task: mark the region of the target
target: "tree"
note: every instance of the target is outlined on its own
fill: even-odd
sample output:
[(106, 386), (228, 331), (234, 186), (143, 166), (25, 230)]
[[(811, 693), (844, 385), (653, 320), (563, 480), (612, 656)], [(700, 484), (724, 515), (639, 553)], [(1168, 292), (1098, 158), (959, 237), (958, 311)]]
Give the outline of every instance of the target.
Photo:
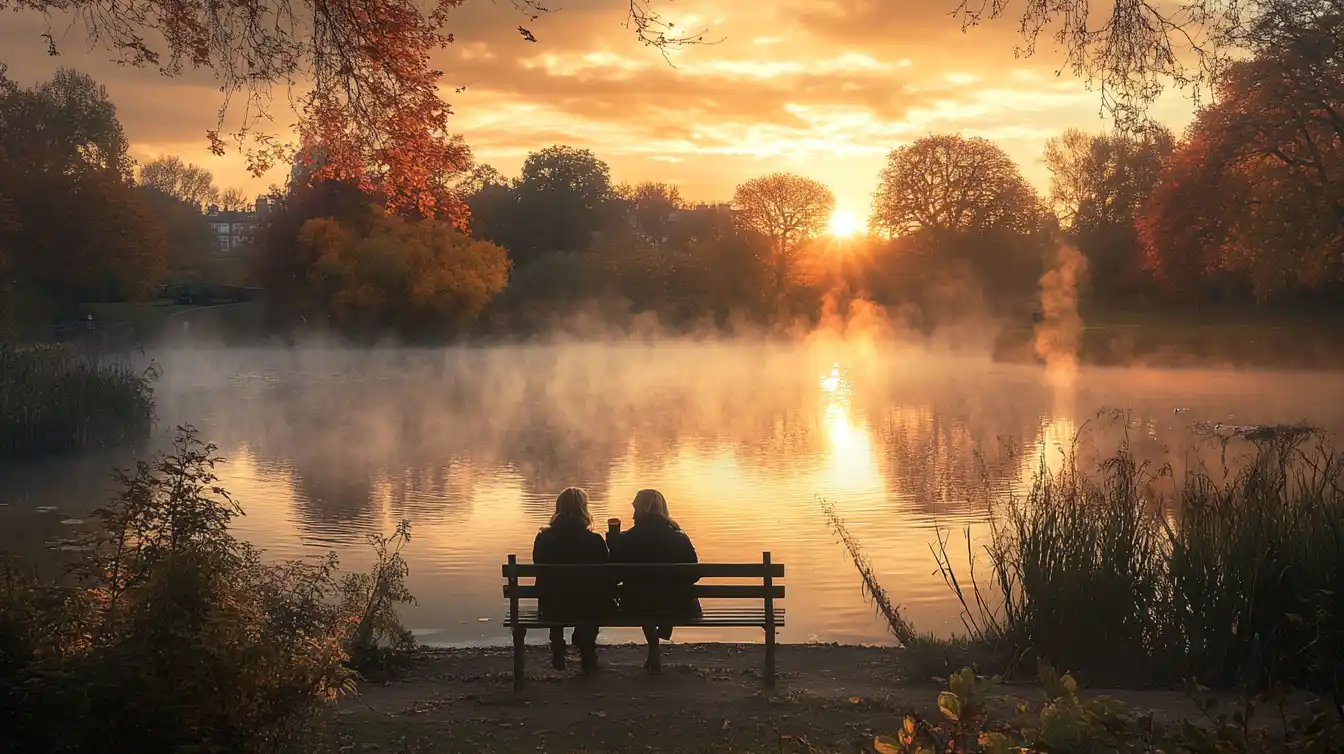
[(431, 219), (413, 221), (381, 213), (365, 236), (332, 219), (315, 219), (305, 222), (298, 241), (315, 261), (307, 273), (308, 296), (337, 326), (361, 331), (391, 329), (411, 335), (434, 335), (442, 327), (469, 322), (507, 285), (509, 262), (505, 249), (487, 242), (472, 240), (445, 222)]
[(875, 193), (870, 224), (876, 230), (892, 235), (904, 235), (922, 231), (930, 233), (1004, 231), (1016, 233), (1033, 233), (1039, 228), (1041, 213), (1038, 199), (1009, 156), (993, 143), (979, 137), (967, 138), (956, 135), (926, 136), (891, 152)]
[(63, 67), (58, 69), (51, 80), (25, 90), (6, 77), (6, 67), (0, 63), (0, 143), (8, 160), (24, 169), (57, 172), (66, 175), (91, 171), (107, 171), (121, 178), (129, 178), (131, 167), (127, 141), (107, 91), (86, 74)]
[[(433, 213), (433, 174), (458, 160), (448, 136), (449, 105), (440, 98), (440, 72), (433, 68), (434, 53), (454, 41), (446, 27), (453, 10), (464, 0), (435, 0), (425, 5), (412, 0), (375, 0), (358, 6), (331, 0), (241, 0), (226, 4), (196, 0), (93, 7), (56, 0), (0, 0), (0, 10), (23, 9), (55, 15), (74, 10), (85, 24), (86, 37), (111, 49), (123, 64), (156, 67), (163, 75), (176, 76), (189, 69), (210, 68), (221, 87), (224, 104), (214, 128), (206, 133), (214, 151), (224, 153), (229, 136), (220, 134), (226, 119), (243, 124), (233, 135), (258, 175), (293, 154), (295, 149), (264, 130), (273, 88), (311, 81), (311, 89), (295, 98), (300, 144), (322, 143), (330, 150), (323, 178), (370, 181), (388, 202)], [(627, 18), (641, 40), (660, 49), (701, 41), (700, 35), (679, 36), (645, 0), (629, 0)], [(512, 0), (515, 7), (532, 19), (548, 11), (539, 0)], [(56, 54), (57, 31), (45, 35), (50, 53)], [(242, 101), (244, 111), (229, 118), (229, 104)], [(536, 41), (531, 30), (518, 26), (524, 40)], [(461, 206), (455, 206), (449, 219), (460, 220)]]
[(789, 173), (775, 173), (741, 183), (734, 191), (733, 205), (738, 211), (738, 221), (743, 228), (760, 234), (770, 240), (770, 260), (776, 294), (782, 298), (787, 291), (789, 275), (805, 241), (818, 235), (823, 231), (834, 209), (835, 199), (830, 190), (817, 181)]
[(1108, 135), (1089, 135), (1073, 129), (1047, 141), (1044, 161), (1051, 174), (1051, 198), (1062, 225), (1080, 251), (1087, 259), (1094, 294), (1101, 298), (1128, 298), (1139, 293), (1144, 283), (1143, 256), (1136, 221), (1159, 179), (1163, 167), (1174, 148), (1174, 137), (1166, 129), (1152, 128), (1137, 136), (1119, 132)]
[[(1323, 96), (1330, 85), (1315, 81), (1318, 75), (1339, 75), (1289, 47), (1233, 66), (1221, 81), (1219, 102), (1201, 110), (1144, 212), (1142, 227), (1148, 266), (1174, 295), (1201, 293), (1199, 276), (1242, 276), (1255, 297), (1263, 301), (1295, 292), (1325, 295), (1344, 282), (1344, 262), (1338, 251), (1344, 240), (1344, 126), (1336, 112), (1338, 100)], [(1321, 28), (1302, 28), (1303, 38), (1344, 30), (1338, 15)], [(1221, 295), (1238, 293), (1224, 285)]]
[(1344, 284), (1344, 261), (1337, 251), (1344, 242), (1344, 67), (1344, 3), (1337, 0), (1316, 3), (1282, 0), (1267, 4), (1242, 34), (1256, 54), (1227, 68), (1218, 81), (1218, 100), (1200, 111), (1162, 185), (1144, 215), (1144, 234), (1149, 265), (1173, 292), (1189, 292), (1196, 272), (1239, 276), (1259, 300), (1308, 294), (1327, 298)]
[(331, 217), (358, 236), (366, 235), (371, 231), (378, 213), (374, 209), (375, 200), (350, 181), (317, 180), (293, 184), (287, 193), (276, 192), (267, 198), (273, 209), (258, 225), (253, 261), (253, 277), (262, 289), (266, 314), (272, 325), (287, 325), (305, 315), (306, 304), (302, 299), (308, 288), (307, 275), (316, 260), (314, 247), (299, 243), (300, 233), (308, 220)]
[(235, 188), (229, 188), (220, 192), (217, 201), (219, 209), (226, 211), (236, 211), (243, 212), (252, 210), (253, 206), (253, 202), (249, 200), (242, 190)]
[(685, 208), (685, 204), (676, 185), (656, 182), (644, 182), (634, 187), (629, 198), (631, 219), (638, 232), (645, 238), (654, 243), (661, 243), (667, 236), (675, 214)]
[(1069, 128), (1059, 135), (1047, 139), (1044, 150), (1043, 161), (1050, 172), (1050, 199), (1051, 207), (1064, 228), (1072, 227), (1078, 215), (1079, 209), (1088, 194), (1094, 175), (1094, 164), (1092, 157), (1094, 137), (1077, 128)]
[(483, 190), (489, 186), (509, 186), (509, 181), (499, 171), (489, 164), (481, 163), (474, 166), (462, 179), (457, 189), (463, 197), (469, 197)]
[(168, 156), (152, 159), (141, 166), (139, 180), (140, 185), (152, 188), (164, 195), (187, 203), (200, 209), (208, 205), (217, 203), (220, 195), (211, 173), (203, 167), (188, 163), (176, 156)]
[(472, 236), (510, 247), (514, 246), (519, 235), (516, 226), (519, 221), (518, 195), (514, 188), (507, 183), (487, 182), (465, 197), (470, 215), (470, 232)]
[(49, 302), (57, 306), (83, 301), (136, 300), (151, 297), (166, 273), (166, 241), (163, 228), (132, 186), (105, 171), (73, 177), (48, 172), (27, 174), (23, 192), (14, 195), (15, 206), (23, 224), (16, 242), (15, 274), (24, 286), (39, 292)]
[(165, 234), (167, 270), (177, 279), (192, 279), (201, 277), (218, 251), (216, 235), (197, 205), (164, 193), (156, 188), (142, 184), (136, 188), (143, 203), (162, 228)]
[(165, 242), (162, 228), (129, 182), (130, 166), (124, 134), (105, 90), (88, 76), (63, 68), (50, 80), (25, 89), (0, 75), (0, 195), (9, 196), (13, 223), (1, 247), (8, 248), (10, 273), (21, 293), (39, 298), (50, 308), (84, 300), (112, 300), (149, 296), (165, 274)]
[(608, 222), (612, 208), (613, 193), (609, 167), (589, 150), (557, 145), (527, 155), (514, 190), (517, 215), (504, 231), (503, 239), (516, 263), (521, 266), (544, 253), (555, 251), (584, 251), (591, 245), (594, 234)]
[(1178, 0), (1168, 3), (1111, 0), (1110, 8), (1095, 9), (1089, 0), (1055, 0), (1047, 3), (1034, 0), (962, 0), (954, 13), (966, 29), (988, 20), (1009, 19), (1018, 26), (1025, 46), (1017, 52), (1032, 56), (1041, 33), (1049, 29), (1056, 45), (1065, 50), (1065, 65), (1101, 92), (1103, 110), (1110, 113), (1123, 130), (1139, 129), (1148, 125), (1147, 110), (1170, 83), (1189, 89), (1198, 97), (1240, 51), (1255, 47), (1255, 26), (1263, 19), (1273, 17), (1309, 17), (1330, 9), (1338, 11), (1340, 0)]

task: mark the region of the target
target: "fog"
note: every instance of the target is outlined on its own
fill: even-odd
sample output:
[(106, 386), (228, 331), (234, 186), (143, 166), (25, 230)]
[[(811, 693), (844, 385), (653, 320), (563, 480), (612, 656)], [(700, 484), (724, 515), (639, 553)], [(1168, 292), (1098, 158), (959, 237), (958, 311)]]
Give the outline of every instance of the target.
[[(1057, 265), (1044, 279), (1034, 346), (1041, 363), (1007, 364), (994, 360), (993, 343), (1004, 323), (970, 316), (925, 334), (903, 317), (853, 296), (830, 298), (819, 321), (768, 333), (740, 325), (731, 332), (670, 333), (649, 317), (613, 329), (587, 311), (550, 334), (517, 343), (413, 348), (392, 344), (354, 348), (330, 337), (304, 335), (287, 344), (224, 345), (206, 336), (197, 321), (134, 357), (163, 370), (156, 388), (158, 426), (153, 447), (163, 447), (177, 424), (192, 424), (228, 458), (218, 473), (247, 512), (236, 530), (275, 557), (305, 557), (333, 547), (350, 568), (366, 562), (363, 536), (412, 520), (411, 586), (422, 602), (406, 619), (431, 644), (503, 643), (498, 565), (509, 552), (529, 556), (532, 535), (547, 519), (556, 491), (573, 483), (591, 491), (595, 516), (629, 518), (632, 494), (643, 486), (660, 488), (706, 561), (755, 560), (766, 549), (788, 568), (790, 621), (782, 640), (883, 641), (888, 637), (860, 595), (858, 577), (820, 512), (820, 499), (830, 500), (869, 553), (883, 581), (920, 629), (950, 631), (957, 613), (927, 550), (939, 527), (983, 533), (991, 501), (1023, 488), (1039, 462), (1076, 446), (1085, 458), (1101, 458), (1127, 439), (1137, 454), (1176, 471), (1223, 462), (1221, 453), (1193, 430), (1200, 424), (1309, 423), (1335, 432), (1344, 425), (1344, 375), (1338, 372), (1207, 369), (1095, 368), (1079, 363), (1078, 252), (1061, 248)], [(0, 470), (0, 548), (30, 549), (68, 537), (109, 494), (108, 468), (131, 461), (126, 451)], [(744, 638), (728, 630), (696, 639)]]

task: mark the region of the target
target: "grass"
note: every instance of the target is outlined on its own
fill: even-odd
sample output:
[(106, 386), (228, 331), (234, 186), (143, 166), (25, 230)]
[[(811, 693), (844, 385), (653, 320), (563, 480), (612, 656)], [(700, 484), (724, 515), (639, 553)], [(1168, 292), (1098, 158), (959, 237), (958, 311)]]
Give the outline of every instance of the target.
[[(882, 588), (833, 509), (827, 509), (895, 637), (911, 650), (917, 666), (973, 664), (1013, 673), (1047, 661), (1093, 683), (1137, 685), (1195, 682), (1221, 687), (1289, 684), (1344, 693), (1344, 487), (1344, 466), (1318, 434), (1299, 428), (1277, 428), (1234, 439), (1248, 451), (1228, 474), (1192, 473), (1180, 481), (1138, 462), (1125, 447), (1094, 469), (1082, 469), (1076, 455), (1069, 455), (1060, 471), (1039, 470), (1028, 493), (994, 505), (990, 538), (982, 553), (970, 552), (988, 575), (956, 572), (946, 535), (933, 547), (940, 571), (963, 607), (965, 634), (949, 642), (915, 632)], [(1176, 492), (1164, 495), (1157, 491), (1165, 479)]]
[(22, 458), (95, 449), (143, 439), (148, 435), (153, 418), (152, 382), (155, 372), (138, 373), (125, 364), (100, 362), (64, 347), (46, 346), (19, 349), (0, 344), (0, 458)]

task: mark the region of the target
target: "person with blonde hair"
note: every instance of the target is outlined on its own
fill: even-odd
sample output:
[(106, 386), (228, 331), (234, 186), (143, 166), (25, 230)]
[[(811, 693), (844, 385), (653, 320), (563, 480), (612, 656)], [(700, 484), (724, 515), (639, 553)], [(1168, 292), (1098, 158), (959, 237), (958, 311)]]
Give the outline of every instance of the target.
[[(649, 647), (645, 668), (651, 673), (658, 673), (661, 669), (658, 651), (660, 639), (669, 640), (672, 634), (670, 623), (701, 616), (701, 608), (694, 589), (697, 578), (673, 579), (648, 576), (635, 579), (626, 579), (620, 588), (620, 608), (623, 613), (649, 619), (642, 629)], [(698, 563), (696, 551), (689, 537), (670, 515), (665, 497), (657, 490), (645, 489), (638, 492), (633, 501), (634, 525), (616, 539), (611, 556), (613, 562), (638, 563)]]
[[(613, 585), (603, 582), (549, 576), (537, 578), (539, 610), (544, 618), (573, 625), (572, 642), (580, 651), (582, 671), (587, 674), (597, 670), (596, 641), (600, 618), (614, 610)], [(534, 541), (533, 562), (539, 564), (579, 564), (608, 562), (608, 551), (603, 535), (591, 531), (592, 517), (588, 510), (589, 497), (585, 491), (577, 487), (568, 487), (557, 496), (554, 513), (547, 527), (540, 530)], [(550, 632), (553, 666), (558, 670), (566, 669), (566, 646), (563, 627), (553, 627)]]

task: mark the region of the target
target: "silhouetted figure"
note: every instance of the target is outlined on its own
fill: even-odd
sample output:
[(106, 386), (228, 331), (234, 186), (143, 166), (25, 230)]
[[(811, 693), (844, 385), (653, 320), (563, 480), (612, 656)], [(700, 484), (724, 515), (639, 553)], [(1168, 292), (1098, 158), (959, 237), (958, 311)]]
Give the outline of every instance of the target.
[[(539, 610), (544, 618), (574, 624), (572, 639), (580, 651), (583, 672), (589, 673), (597, 669), (596, 641), (600, 619), (614, 609), (613, 589), (611, 584), (601, 580), (549, 576), (537, 578)], [(560, 493), (556, 500), (555, 511), (549, 525), (538, 533), (534, 541), (533, 562), (539, 564), (568, 564), (605, 563), (608, 559), (608, 550), (602, 535), (591, 531), (592, 519), (588, 509), (588, 494), (580, 488), (570, 487)], [(554, 668), (564, 670), (566, 662), (566, 647), (563, 628), (551, 628), (550, 637)]]
[[(639, 563), (697, 563), (697, 554), (690, 539), (670, 516), (664, 496), (656, 490), (646, 489), (638, 492), (634, 500), (634, 525), (618, 537), (611, 555), (612, 562)], [(681, 578), (646, 577), (625, 580), (620, 589), (620, 605), (623, 612), (652, 619), (643, 629), (650, 650), (644, 667), (653, 674), (661, 671), (658, 655), (659, 639), (671, 639), (672, 628), (658, 619), (665, 618), (671, 623), (699, 617), (702, 609), (693, 589), (697, 577)]]

